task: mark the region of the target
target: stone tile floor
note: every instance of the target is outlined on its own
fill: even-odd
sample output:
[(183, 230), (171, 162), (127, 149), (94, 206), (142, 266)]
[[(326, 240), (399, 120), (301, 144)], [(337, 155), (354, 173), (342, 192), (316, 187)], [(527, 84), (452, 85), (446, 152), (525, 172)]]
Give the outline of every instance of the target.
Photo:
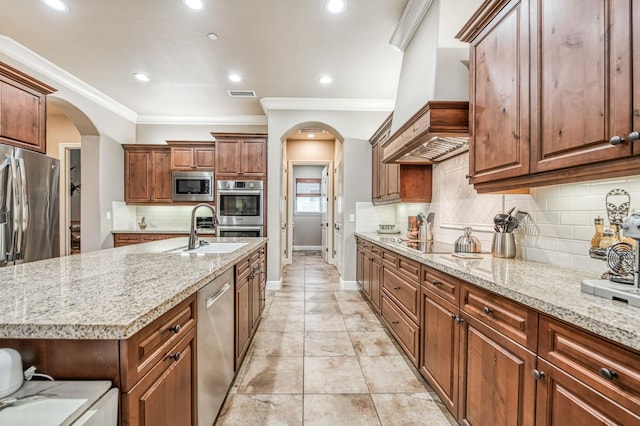
[(411, 365), (381, 324), (378, 318), (356, 290), (341, 290), (339, 275), (334, 267), (323, 262), (318, 252), (296, 252), (284, 273), (282, 290), (269, 293), (264, 314), (254, 340), (240, 369), (216, 425), (250, 426), (259, 425), (403, 425), (456, 425), (455, 421), (429, 386)]

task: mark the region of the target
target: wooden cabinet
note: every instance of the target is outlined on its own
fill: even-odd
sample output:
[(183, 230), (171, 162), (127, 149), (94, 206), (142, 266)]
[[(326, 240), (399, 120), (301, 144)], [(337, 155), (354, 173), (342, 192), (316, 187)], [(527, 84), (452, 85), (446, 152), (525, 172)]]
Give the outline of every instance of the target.
[(640, 365), (637, 354), (545, 316), (541, 316), (539, 328), (538, 371), (538, 425), (558, 425), (571, 416), (585, 425), (600, 424), (597, 419), (607, 419), (608, 424), (640, 424)]
[(216, 179), (250, 178), (259, 177), (266, 177), (267, 161), (266, 135), (262, 134), (241, 134), (219, 133), (211, 133), (215, 138), (216, 149), (215, 160)]
[(360, 255), (357, 259), (357, 269), (360, 275), (360, 284), (362, 293), (371, 303), (373, 308), (380, 313), (380, 299), (382, 282), (383, 276), (381, 258), (383, 251), (380, 247), (365, 241), (360, 240)]
[(470, 78), (470, 126), (469, 167), (471, 180), (473, 184), (529, 174), (529, 81), (528, 77), (529, 63), (529, 0), (515, 0), (507, 3), (497, 16), (471, 41), (469, 58)]
[(164, 204), (172, 202), (171, 174), (171, 152), (168, 146), (148, 145), (123, 145), (125, 152), (125, 202), (135, 204), (142, 204), (159, 203)]
[(369, 141), (372, 145), (372, 201), (374, 205), (404, 202), (430, 202), (432, 194), (432, 167), (428, 165), (408, 165), (382, 162), (384, 153), (383, 145), (389, 137), (392, 116), (389, 116)]
[(181, 234), (147, 233), (122, 233), (118, 232), (113, 234), (114, 242), (114, 247), (118, 247), (149, 242), (157, 241), (167, 239), (182, 237), (187, 237), (188, 233)]
[(245, 356), (253, 335), (258, 327), (265, 303), (266, 281), (265, 269), (266, 261), (266, 248), (263, 246), (235, 265), (235, 283), (235, 369), (238, 369)]
[(46, 153), (46, 95), (53, 93), (55, 89), (5, 64), (0, 61), (0, 143), (6, 144), (35, 151), (42, 153)]
[(214, 170), (215, 164), (215, 148), (213, 143), (198, 143), (190, 141), (166, 141), (171, 148), (171, 170), (198, 170), (209, 171)]
[(637, 106), (640, 94), (638, 70), (632, 66), (634, 58), (640, 58), (640, 37), (637, 30), (640, 19), (634, 0), (599, 0), (555, 2), (551, 0), (487, 0), (456, 37), (470, 43), (470, 118), (471, 126), (470, 157), (470, 181), (478, 192), (490, 192), (635, 174), (640, 166), (640, 134), (636, 133), (640, 120)]

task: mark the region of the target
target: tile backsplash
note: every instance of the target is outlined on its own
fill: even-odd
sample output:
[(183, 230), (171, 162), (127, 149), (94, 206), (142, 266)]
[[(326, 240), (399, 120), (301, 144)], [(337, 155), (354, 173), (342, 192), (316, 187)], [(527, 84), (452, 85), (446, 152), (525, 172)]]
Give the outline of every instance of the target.
[[(128, 206), (122, 202), (112, 202), (113, 223), (112, 228), (119, 231), (132, 230), (139, 230), (138, 224), (144, 216), (147, 223), (147, 230), (172, 231), (188, 231), (190, 226), (191, 214), (193, 206)], [(210, 211), (206, 209), (199, 209), (196, 214), (198, 217), (211, 215)]]
[[(630, 194), (632, 210), (640, 207), (640, 176), (634, 176), (536, 188), (531, 188), (529, 194), (477, 194), (464, 176), (468, 171), (468, 154), (464, 154), (434, 166), (432, 203), (425, 205), (401, 204), (390, 206), (374, 206), (370, 203), (357, 203), (356, 208), (356, 232), (375, 232), (378, 223), (387, 223), (392, 219), (403, 231), (406, 227), (406, 216), (420, 211), (435, 212), (434, 234), (437, 241), (453, 243), (465, 226), (472, 226), (474, 234), (481, 240), (483, 250), (490, 251), (493, 234), (493, 217), (498, 213), (508, 211), (511, 207), (528, 212), (529, 216), (515, 232), (517, 247), (517, 258), (599, 273), (607, 270), (604, 262), (589, 258), (588, 251), (594, 231), (594, 218), (601, 215), (605, 220), (605, 228), (609, 225), (605, 205), (605, 197), (610, 190), (616, 188), (624, 189)], [(393, 210), (396, 219), (390, 218)], [(379, 218), (385, 221), (375, 222)]]

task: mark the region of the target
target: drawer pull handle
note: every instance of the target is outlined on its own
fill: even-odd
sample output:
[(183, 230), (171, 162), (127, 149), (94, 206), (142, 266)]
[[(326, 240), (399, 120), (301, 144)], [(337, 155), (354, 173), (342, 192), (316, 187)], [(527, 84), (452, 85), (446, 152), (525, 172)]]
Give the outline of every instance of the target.
[(432, 280), (432, 284), (437, 287), (441, 286), (442, 283), (440, 281), (436, 280)]
[(394, 325), (398, 324), (398, 321), (394, 321), (396, 320), (390, 322), (392, 323), (390, 324)]
[(493, 309), (486, 306), (483, 308), (483, 312), (488, 315), (493, 313), (494, 312)]
[(169, 328), (169, 332), (170, 331), (177, 334), (180, 330), (181, 328), (180, 324), (177, 324)]
[(176, 362), (180, 359), (181, 355), (180, 352), (177, 352), (174, 354), (169, 355), (169, 358)]
[(460, 317), (456, 317), (455, 321), (459, 324), (463, 323), (465, 321)]
[(617, 373), (615, 371), (602, 367), (604, 368), (600, 368), (599, 372), (601, 376), (607, 380), (612, 380), (616, 378), (617, 377)]
[(457, 315), (453, 314), (449, 315), (451, 316), (451, 319), (456, 320), (457, 320), (458, 316), (457, 318)]
[(537, 380), (543, 379), (545, 377), (545, 373), (542, 371), (535, 369), (533, 371), (533, 377)]
[(393, 288), (394, 290), (398, 290), (401, 288), (398, 286), (394, 286)]

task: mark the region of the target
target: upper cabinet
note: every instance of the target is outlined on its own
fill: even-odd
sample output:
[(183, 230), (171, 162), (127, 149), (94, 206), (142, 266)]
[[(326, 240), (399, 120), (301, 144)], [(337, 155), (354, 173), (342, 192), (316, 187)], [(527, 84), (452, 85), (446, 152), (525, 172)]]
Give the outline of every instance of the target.
[(640, 38), (634, 28), (640, 21), (639, 7), (632, 7), (638, 0), (569, 0), (565, 1), (539, 0), (487, 0), (460, 32), (457, 37), (470, 43), (470, 180), (479, 192), (488, 192), (635, 174), (640, 166), (640, 148), (636, 131), (640, 129), (640, 71), (632, 65), (634, 58), (640, 59)]
[(215, 163), (216, 179), (227, 178), (259, 178), (266, 177), (267, 165), (267, 149), (266, 144), (267, 134), (212, 133), (216, 140), (215, 144), (216, 148)]
[(200, 143), (189, 141), (166, 141), (171, 148), (171, 170), (197, 170), (210, 171), (214, 170), (215, 164), (215, 151), (214, 142)]
[(413, 164), (405, 164), (383, 163), (384, 150), (383, 146), (390, 136), (390, 129), (392, 117), (390, 115), (370, 139), (372, 146), (372, 203), (376, 205), (403, 202), (430, 202), (432, 193), (432, 169), (431, 165)]
[(0, 142), (14, 146), (44, 153), (46, 152), (46, 96), (56, 90), (5, 64), (0, 62)]
[(125, 152), (125, 202), (138, 204), (157, 203), (172, 203), (171, 175), (171, 151), (168, 146), (160, 145), (123, 145)]

